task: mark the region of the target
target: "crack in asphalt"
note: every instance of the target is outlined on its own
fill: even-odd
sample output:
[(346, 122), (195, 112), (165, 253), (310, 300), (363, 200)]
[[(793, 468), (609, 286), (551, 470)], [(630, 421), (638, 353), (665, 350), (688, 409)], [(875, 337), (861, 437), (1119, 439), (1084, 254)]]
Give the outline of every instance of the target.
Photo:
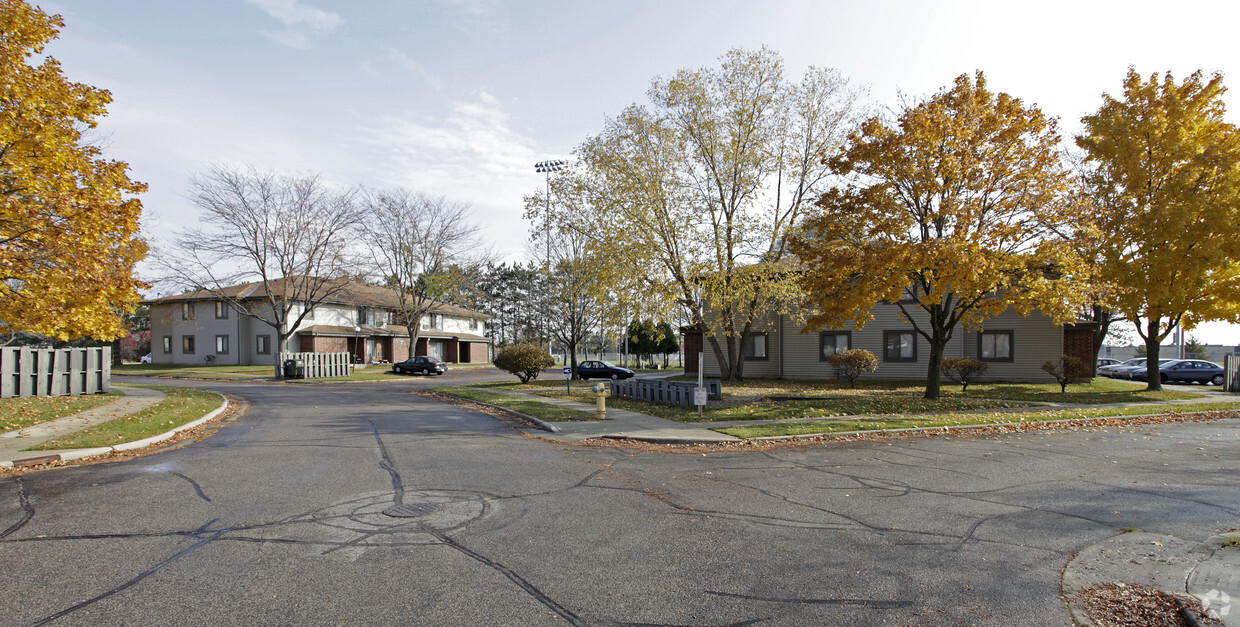
[(213, 502), (204, 492), (200, 485), (196, 481), (181, 473), (176, 471), (170, 471), (171, 475), (178, 477), (190, 483), (199, 497), (206, 502)]
[[(224, 528), (173, 555), (122, 584), (94, 597), (78, 603), (61, 611), (45, 617), (31, 624), (32, 627), (46, 624), (118, 593), (136, 584), (170, 564), (217, 539), (232, 529)], [(217, 519), (213, 519), (198, 529), (195, 534), (204, 533)]]
[(381, 455), (380, 467), (389, 473), (393, 490), (393, 500), (394, 506), (399, 506), (403, 504), (404, 490), (403, 480), (399, 472), (396, 468), (383, 441), (376, 424), (373, 420), (367, 419), (372, 431)]
[[(488, 557), (470, 549), (449, 536), (425, 529), (421, 530), (439, 540), (444, 546), (448, 546), (503, 575), (536, 600), (572, 625), (586, 625), (584, 621), (573, 612), (553, 599), (514, 570)], [(373, 420), (367, 419), (373, 433), (381, 455), (380, 467), (389, 472), (393, 489), (393, 501), (396, 506), (403, 505), (404, 484), (401, 476), (390, 456), (377, 426)], [(325, 554), (337, 550), (354, 546), (377, 535), (396, 534), (405, 523), (391, 529), (366, 533), (360, 537), (324, 552)], [(587, 477), (583, 482), (605, 470), (605, 468), (596, 471)], [(412, 519), (409, 524), (421, 527), (417, 519)]]
[(34, 508), (30, 502), (29, 497), (25, 489), (24, 484), (20, 476), (14, 477), (20, 506), (24, 512), (23, 518), (19, 521), (0, 533), (0, 538), (4, 538), (22, 527), (32, 519), (35, 513)]
[(913, 602), (905, 600), (899, 601), (893, 601), (866, 599), (840, 598), (796, 598), (770, 597), (706, 590), (704, 592), (715, 596), (748, 600), (753, 600), (770, 602), (812, 605), (847, 605), (864, 606), (874, 609), (895, 609), (913, 606)]
[(444, 544), (477, 561), (495, 570), (503, 575), (542, 604), (560, 616), (572, 625), (583, 625), (588, 624), (573, 612), (557, 602), (512, 569), (470, 549), (449, 536), (434, 533)]

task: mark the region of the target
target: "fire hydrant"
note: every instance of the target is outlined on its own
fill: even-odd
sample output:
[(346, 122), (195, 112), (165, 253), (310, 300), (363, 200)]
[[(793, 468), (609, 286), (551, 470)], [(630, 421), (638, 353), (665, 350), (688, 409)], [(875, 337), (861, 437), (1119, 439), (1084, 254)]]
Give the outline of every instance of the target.
[(600, 382), (591, 388), (596, 397), (596, 418), (601, 420), (606, 419), (606, 409), (605, 400), (608, 394), (607, 386), (603, 383)]

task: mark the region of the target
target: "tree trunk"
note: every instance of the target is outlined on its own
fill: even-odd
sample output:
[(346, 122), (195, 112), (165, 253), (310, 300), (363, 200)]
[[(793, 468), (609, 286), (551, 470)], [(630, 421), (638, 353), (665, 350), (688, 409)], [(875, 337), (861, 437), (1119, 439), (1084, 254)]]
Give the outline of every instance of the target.
[(941, 364), (945, 348), (946, 341), (939, 338), (940, 334), (936, 331), (933, 335), (930, 344), (930, 357), (927, 369), (926, 387), (924, 397), (929, 400), (938, 400), (940, 397), (941, 381)]
[(289, 336), (281, 332), (277, 334), (278, 339), (278, 343), (274, 368), (276, 378), (284, 378), (284, 374), (282, 360), (284, 355), (287, 351), (287, 341)]
[(1147, 391), (1162, 391), (1159, 363), (1160, 340), (1159, 335), (1160, 317), (1149, 319), (1147, 323), (1146, 344)]
[(577, 358), (577, 346), (576, 342), (571, 344), (566, 344), (566, 351), (570, 353), (567, 360), (570, 361), (570, 377), (575, 380), (579, 379), (577, 372), (577, 367), (578, 363)]

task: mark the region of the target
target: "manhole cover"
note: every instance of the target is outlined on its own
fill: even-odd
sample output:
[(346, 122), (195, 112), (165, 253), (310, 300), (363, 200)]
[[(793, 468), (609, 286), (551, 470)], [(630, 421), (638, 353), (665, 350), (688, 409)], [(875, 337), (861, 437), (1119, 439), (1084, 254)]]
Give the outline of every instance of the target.
[(414, 518), (428, 516), (441, 513), (445, 510), (444, 505), (435, 503), (412, 503), (394, 506), (386, 509), (382, 512), (387, 516), (401, 518)]

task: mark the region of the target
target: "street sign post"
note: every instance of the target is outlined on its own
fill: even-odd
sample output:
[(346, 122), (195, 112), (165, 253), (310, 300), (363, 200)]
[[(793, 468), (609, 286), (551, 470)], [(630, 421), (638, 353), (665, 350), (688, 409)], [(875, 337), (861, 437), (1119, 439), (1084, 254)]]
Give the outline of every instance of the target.
[(562, 370), (566, 383), (566, 391), (571, 392), (571, 386), (570, 382), (571, 376), (571, 366), (565, 366)]

